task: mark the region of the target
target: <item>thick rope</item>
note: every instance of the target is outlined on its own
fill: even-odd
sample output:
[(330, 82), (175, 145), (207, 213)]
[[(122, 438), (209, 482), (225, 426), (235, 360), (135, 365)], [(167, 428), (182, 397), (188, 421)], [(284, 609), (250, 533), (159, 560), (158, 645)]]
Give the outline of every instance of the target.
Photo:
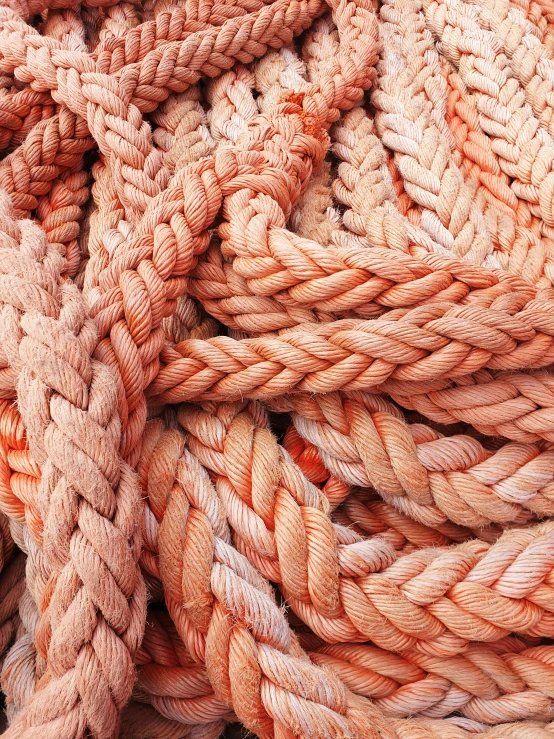
[(553, 247), (552, 7), (525, 0), (391, 0), (375, 11), (371, 3), (331, 0), (331, 18), (318, 0), (191, 2), (102, 3), (76, 11), (39, 1), (2, 6), (0, 36), (0, 141), (7, 153), (0, 171), (0, 349), (0, 511), (0, 655), (11, 737), (218, 737), (229, 720), (264, 738), (459, 739), (473, 737), (551, 738), (551, 637), (554, 632), (552, 494), (551, 271)]
[[(2, 228), (5, 244), (2, 251), (5, 279), (2, 310), (3, 345), (16, 348), (10, 362), (19, 371), (18, 394), (33, 456), (43, 468), (38, 501), (43, 507), (44, 532), (43, 544), (48, 583), (40, 601), (44, 612), (40, 629), (44, 634), (49, 680), (35, 695), (10, 729), (13, 736), (58, 734), (79, 735), (88, 725), (95, 734), (108, 736), (113, 730), (118, 712), (131, 693), (133, 657), (143, 629), (146, 592), (136, 562), (138, 491), (132, 471), (120, 461), (116, 451), (120, 433), (110, 369), (89, 358), (98, 337), (84, 310), (80, 292), (59, 279), (62, 261), (36, 226), (9, 217), (8, 203), (4, 200)], [(105, 598), (96, 583), (111, 583), (110, 597)], [(64, 360), (62, 352), (73, 345), (74, 361)], [(59, 506), (67, 510), (61, 527), (55, 509)], [(113, 653), (118, 655), (118, 671), (109, 668)], [(39, 291), (32, 290), (32, 278), (39, 279)], [(89, 682), (91, 669), (95, 675), (93, 692)]]

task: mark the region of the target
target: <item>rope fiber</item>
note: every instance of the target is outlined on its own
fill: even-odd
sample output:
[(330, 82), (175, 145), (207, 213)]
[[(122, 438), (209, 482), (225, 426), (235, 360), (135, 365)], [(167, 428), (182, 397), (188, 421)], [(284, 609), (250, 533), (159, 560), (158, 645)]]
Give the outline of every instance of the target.
[(5, 701), (5, 739), (218, 739), (243, 730), (262, 739), (554, 739), (554, 28), (552, 0), (92, 0), (0, 0), (0, 685)]

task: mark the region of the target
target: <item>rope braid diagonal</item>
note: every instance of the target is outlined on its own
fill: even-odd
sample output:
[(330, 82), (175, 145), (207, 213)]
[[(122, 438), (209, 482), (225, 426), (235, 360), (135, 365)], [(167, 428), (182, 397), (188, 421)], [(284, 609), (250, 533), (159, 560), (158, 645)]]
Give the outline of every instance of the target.
[(0, 8), (0, 656), (9, 738), (217, 739), (235, 722), (262, 739), (444, 739), (553, 737), (554, 589), (553, 255), (554, 249), (553, 9), (546, 0), (385, 0), (236, 0), (55, 3), (5, 1)]

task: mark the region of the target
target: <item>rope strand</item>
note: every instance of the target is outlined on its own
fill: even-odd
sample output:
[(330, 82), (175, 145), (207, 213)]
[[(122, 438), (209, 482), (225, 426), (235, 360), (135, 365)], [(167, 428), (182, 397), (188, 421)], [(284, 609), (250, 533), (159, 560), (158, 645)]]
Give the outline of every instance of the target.
[(554, 253), (551, 0), (389, 0), (380, 6), (368, 0), (182, 0), (104, 1), (74, 8), (39, 0), (2, 6), (0, 14), (0, 313), (0, 661), (9, 739), (217, 738), (231, 721), (263, 739), (546, 739), (553, 736), (551, 681), (554, 625), (553, 391), (552, 257)]

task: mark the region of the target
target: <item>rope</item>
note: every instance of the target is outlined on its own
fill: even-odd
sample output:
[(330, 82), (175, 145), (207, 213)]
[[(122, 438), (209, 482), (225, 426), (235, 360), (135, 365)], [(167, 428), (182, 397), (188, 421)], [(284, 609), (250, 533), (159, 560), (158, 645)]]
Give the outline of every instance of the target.
[(0, 667), (10, 737), (217, 739), (233, 721), (263, 739), (448, 739), (553, 736), (551, 688), (554, 597), (552, 322), (553, 187), (552, 9), (546, 0), (388, 0), (380, 5), (360, 0), (257, 0), (101, 2), (74, 8), (41, 0), (1, 6), (0, 16), (0, 420)]
[[(43, 538), (44, 564), (48, 573), (48, 599), (39, 629), (50, 631), (46, 669), (52, 678), (44, 688), (35, 694), (11, 731), (20, 736), (42, 730), (78, 734), (88, 723), (97, 734), (108, 732), (131, 690), (133, 657), (143, 626), (146, 593), (133, 554), (136, 529), (137, 490), (131, 470), (120, 462), (117, 453), (119, 431), (114, 392), (105, 393), (112, 381), (109, 368), (89, 358), (97, 340), (94, 327), (84, 312), (82, 298), (74, 286), (59, 281), (61, 258), (48, 244), (42, 231), (32, 224), (11, 219), (5, 200), (2, 227), (6, 246), (1, 250), (7, 279), (3, 293), (2, 322), (6, 344), (17, 344), (18, 353), (11, 362), (19, 371), (18, 394), (33, 456), (44, 469), (37, 499), (52, 507), (48, 516), (43, 515), (45, 526)], [(62, 508), (69, 504), (65, 526), (56, 525), (55, 499)], [(80, 676), (93, 670), (96, 675), (94, 692), (88, 689)], [(116, 674), (106, 672), (114, 649), (121, 663)], [(111, 581), (111, 593), (106, 599), (94, 583)], [(68, 347), (74, 346), (74, 361), (62, 358)], [(36, 293), (28, 277), (36, 276), (41, 286)], [(123, 553), (119, 570), (113, 567)], [(104, 548), (104, 558), (98, 557), (98, 549)], [(51, 398), (50, 387), (59, 388)], [(89, 449), (82, 443), (89, 437)], [(48, 362), (40, 357), (49, 354)], [(100, 711), (98, 700), (105, 704)]]

